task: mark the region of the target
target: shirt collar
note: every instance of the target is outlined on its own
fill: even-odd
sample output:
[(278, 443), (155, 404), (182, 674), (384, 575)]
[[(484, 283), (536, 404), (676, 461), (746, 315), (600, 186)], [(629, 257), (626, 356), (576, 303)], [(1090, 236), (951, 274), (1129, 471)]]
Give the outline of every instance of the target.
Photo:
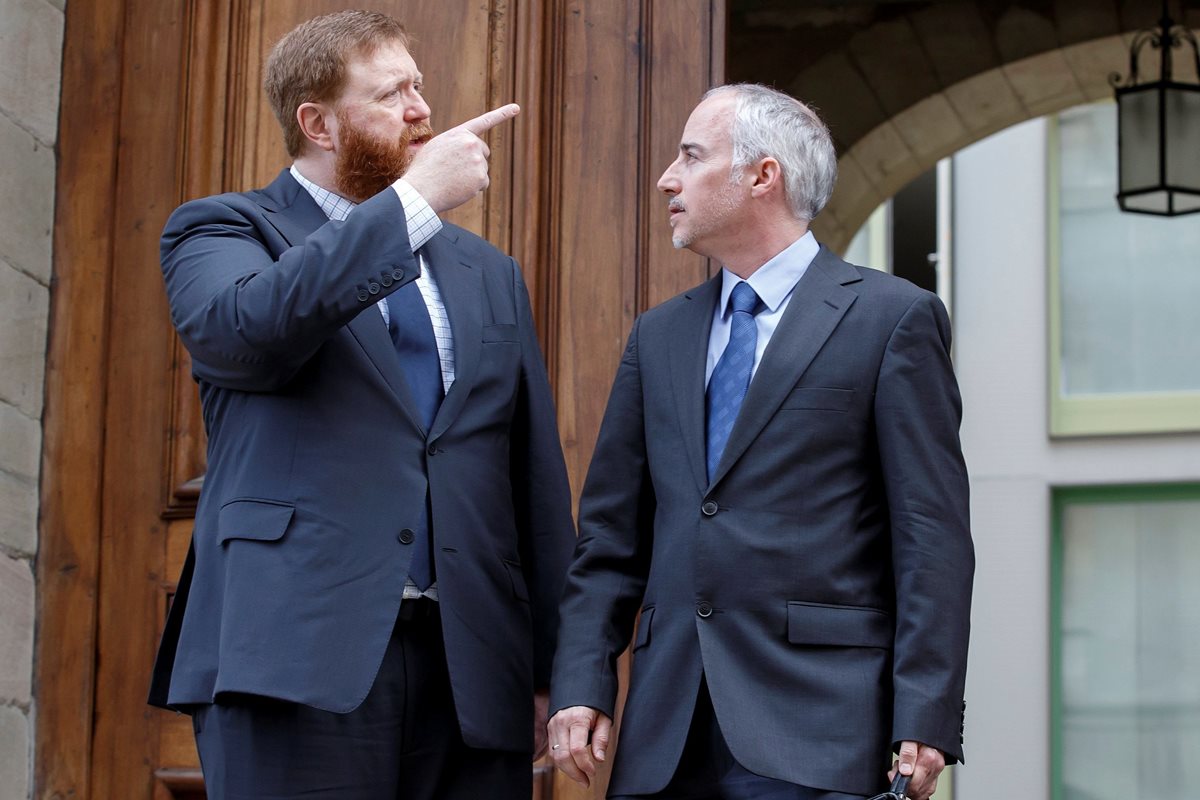
[[(746, 281), (751, 286), (770, 312), (775, 312), (796, 286), (819, 251), (819, 245), (810, 231), (759, 267)], [(734, 286), (743, 279), (723, 267), (720, 301), (721, 314), (723, 318), (728, 314), (730, 296)]]
[(300, 173), (294, 163), (290, 168), (290, 173), (297, 181), (310, 195), (329, 219), (339, 221), (345, 220), (351, 211), (356, 207), (355, 203), (310, 181)]

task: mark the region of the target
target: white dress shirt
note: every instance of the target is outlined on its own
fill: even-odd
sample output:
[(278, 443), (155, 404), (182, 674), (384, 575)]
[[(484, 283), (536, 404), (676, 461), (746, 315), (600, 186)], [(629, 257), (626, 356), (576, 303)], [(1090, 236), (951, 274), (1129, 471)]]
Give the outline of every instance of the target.
[[(756, 315), (757, 341), (751, 376), (756, 372), (767, 345), (785, 311), (796, 286), (819, 251), (819, 246), (811, 232), (807, 233), (757, 269), (747, 281), (766, 307)], [(731, 321), (729, 301), (734, 286), (743, 279), (723, 267), (721, 293), (716, 307), (709, 340), (705, 382), (706, 386), (729, 341)]]

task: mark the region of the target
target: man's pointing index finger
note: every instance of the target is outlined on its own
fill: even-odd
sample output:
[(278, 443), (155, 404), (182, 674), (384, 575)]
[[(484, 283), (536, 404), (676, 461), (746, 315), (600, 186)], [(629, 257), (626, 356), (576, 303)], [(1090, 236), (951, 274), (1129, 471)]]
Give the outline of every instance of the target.
[(487, 112), (458, 126), (467, 130), (476, 135), (480, 136), (491, 128), (516, 116), (520, 113), (520, 106), (514, 102)]

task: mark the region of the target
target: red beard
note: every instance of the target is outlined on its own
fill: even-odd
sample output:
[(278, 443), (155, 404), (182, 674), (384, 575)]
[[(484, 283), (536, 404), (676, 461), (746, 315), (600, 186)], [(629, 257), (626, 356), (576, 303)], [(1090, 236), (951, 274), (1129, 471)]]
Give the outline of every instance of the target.
[(339, 112), (337, 117), (341, 137), (335, 167), (335, 182), (338, 193), (356, 202), (363, 202), (388, 187), (405, 173), (410, 165), (414, 155), (409, 148), (411, 142), (427, 140), (434, 135), (433, 129), (425, 122), (408, 125), (396, 140), (390, 141), (375, 137), (354, 125), (344, 113)]

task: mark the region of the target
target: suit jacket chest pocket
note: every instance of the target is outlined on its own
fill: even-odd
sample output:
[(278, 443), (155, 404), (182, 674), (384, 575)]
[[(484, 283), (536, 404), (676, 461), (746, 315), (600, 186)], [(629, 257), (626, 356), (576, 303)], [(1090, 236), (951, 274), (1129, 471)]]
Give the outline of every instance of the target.
[(780, 406), (781, 410), (846, 412), (851, 410), (856, 394), (855, 389), (816, 387), (797, 387), (791, 391)]
[(517, 324), (503, 323), (485, 325), (482, 330), (482, 342), (486, 345), (497, 343), (507, 343), (520, 344), (520, 338)]
[(473, 390), (473, 396), (478, 393), (506, 402), (515, 395), (519, 379), (522, 347), (518, 326), (514, 324), (493, 324), (484, 326), (482, 330), (479, 366)]

